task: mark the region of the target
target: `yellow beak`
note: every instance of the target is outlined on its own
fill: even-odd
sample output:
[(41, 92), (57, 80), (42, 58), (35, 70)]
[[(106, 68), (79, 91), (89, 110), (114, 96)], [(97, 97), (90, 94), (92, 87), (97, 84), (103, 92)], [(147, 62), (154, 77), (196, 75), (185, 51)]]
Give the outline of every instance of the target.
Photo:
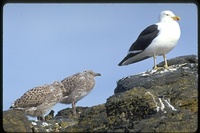
[(175, 20), (179, 21), (180, 19), (180, 17), (179, 16), (175, 16), (171, 18), (174, 20)]

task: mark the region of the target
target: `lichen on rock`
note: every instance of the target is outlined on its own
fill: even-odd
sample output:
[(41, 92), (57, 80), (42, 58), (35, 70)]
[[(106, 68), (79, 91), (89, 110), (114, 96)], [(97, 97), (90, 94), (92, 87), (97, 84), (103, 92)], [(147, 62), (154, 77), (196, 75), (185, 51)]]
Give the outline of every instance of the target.
[(31, 127), (31, 123), (28, 119), (26, 115), (20, 111), (16, 110), (9, 110), (7, 111), (3, 111), (3, 128), (5, 132), (32, 132)]

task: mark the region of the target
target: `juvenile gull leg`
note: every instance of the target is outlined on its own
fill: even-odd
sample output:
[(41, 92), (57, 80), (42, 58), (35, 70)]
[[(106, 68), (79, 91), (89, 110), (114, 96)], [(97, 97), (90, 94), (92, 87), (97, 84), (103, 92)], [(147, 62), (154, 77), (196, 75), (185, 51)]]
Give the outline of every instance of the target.
[(76, 106), (74, 101), (72, 101), (72, 103), (73, 115), (76, 115)]

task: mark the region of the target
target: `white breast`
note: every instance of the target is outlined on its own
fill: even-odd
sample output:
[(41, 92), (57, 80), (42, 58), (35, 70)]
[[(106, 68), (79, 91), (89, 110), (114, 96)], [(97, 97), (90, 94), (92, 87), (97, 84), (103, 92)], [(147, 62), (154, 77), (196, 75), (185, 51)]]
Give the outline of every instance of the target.
[(158, 29), (160, 30), (158, 35), (152, 42), (152, 43), (144, 52), (146, 55), (153, 56), (152, 54), (155, 53), (157, 55), (162, 55), (167, 53), (173, 49), (176, 45), (180, 37), (180, 33), (181, 35), (179, 24), (175, 21), (171, 21), (173, 22), (161, 22), (156, 25), (158, 25)]

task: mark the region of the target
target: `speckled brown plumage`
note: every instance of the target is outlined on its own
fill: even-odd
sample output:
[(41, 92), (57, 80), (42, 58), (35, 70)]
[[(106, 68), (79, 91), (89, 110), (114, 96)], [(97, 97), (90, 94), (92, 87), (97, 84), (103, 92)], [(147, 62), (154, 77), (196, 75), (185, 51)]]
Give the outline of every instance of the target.
[(73, 75), (62, 80), (61, 83), (62, 83), (64, 87), (63, 94), (63, 99), (59, 102), (62, 103), (67, 104), (71, 104), (72, 102), (73, 114), (76, 115), (76, 108), (75, 103), (84, 97), (93, 89), (95, 85), (95, 81), (94, 77), (96, 76), (100, 76), (101, 75), (100, 73), (96, 73), (90, 70), (86, 70), (81, 73), (77, 73)]
[(15, 101), (11, 107), (13, 109), (21, 110), (25, 112), (25, 114), (26, 114), (33, 117), (43, 117), (44, 114), (53, 106), (61, 100), (62, 96), (62, 90), (63, 86), (61, 82), (56, 81), (49, 85), (46, 84), (42, 86), (36, 87), (35, 87), (32, 89), (23, 94), (23, 96)]

